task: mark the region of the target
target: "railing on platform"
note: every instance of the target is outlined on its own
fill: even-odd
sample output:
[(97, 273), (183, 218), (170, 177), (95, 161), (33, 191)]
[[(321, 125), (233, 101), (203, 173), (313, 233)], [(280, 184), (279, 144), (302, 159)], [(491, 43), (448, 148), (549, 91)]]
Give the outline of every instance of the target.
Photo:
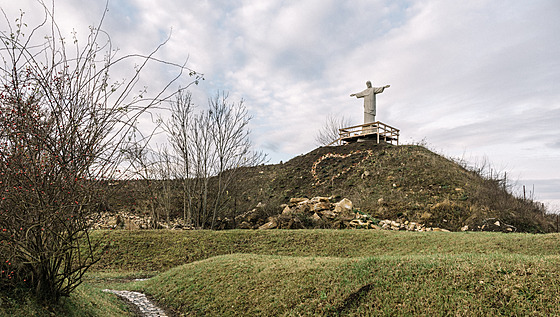
[(388, 125), (378, 121), (376, 122), (368, 123), (360, 125), (344, 128), (339, 129), (339, 139), (330, 144), (338, 142), (347, 142), (349, 143), (358, 141), (359, 139), (370, 140), (376, 140), (379, 144), (381, 141), (393, 144), (395, 141), (397, 146), (399, 141), (399, 136), (400, 130)]

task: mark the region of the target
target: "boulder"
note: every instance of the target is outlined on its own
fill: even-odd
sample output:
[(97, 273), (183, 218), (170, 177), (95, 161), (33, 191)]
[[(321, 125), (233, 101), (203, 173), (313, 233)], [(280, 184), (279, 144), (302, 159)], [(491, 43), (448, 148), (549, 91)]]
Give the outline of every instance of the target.
[(328, 219), (335, 219), (337, 215), (331, 210), (324, 210), (320, 212), (322, 213), (321, 214)]
[(257, 228), (261, 230), (272, 229), (276, 228), (278, 224), (274, 221), (270, 221), (264, 224)]
[(346, 214), (344, 213), (349, 213), (353, 211), (353, 207), (352, 203), (349, 199), (343, 198), (341, 201), (335, 204), (335, 208), (334, 209), (335, 213)]
[(314, 213), (311, 217), (311, 218), (314, 222), (318, 222), (322, 220), (322, 218), (316, 213)]
[(332, 204), (331, 204), (327, 202), (318, 202), (314, 204), (312, 210), (315, 211), (329, 210), (332, 208)]
[(292, 214), (293, 212), (292, 208), (288, 206), (285, 206), (282, 212), (282, 214), (289, 215), (287, 214)]

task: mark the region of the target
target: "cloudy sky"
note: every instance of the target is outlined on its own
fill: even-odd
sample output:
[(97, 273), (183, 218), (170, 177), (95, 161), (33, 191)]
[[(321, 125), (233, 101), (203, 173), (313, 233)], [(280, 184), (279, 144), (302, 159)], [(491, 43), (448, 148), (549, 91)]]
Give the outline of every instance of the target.
[[(206, 80), (192, 88), (195, 100), (201, 107), (219, 91), (229, 92), (232, 101), (243, 98), (253, 118), (251, 123), (252, 137), (255, 147), (269, 154), (273, 164), (313, 150), (316, 146), (314, 137), (328, 115), (344, 116), (356, 124), (362, 123), (362, 101), (348, 96), (365, 88), (365, 81), (371, 80), (374, 86), (391, 85), (377, 100), (377, 119), (401, 130), (401, 140), (407, 143), (427, 142), (429, 148), (448, 156), (463, 158), (473, 163), (491, 162), (495, 169), (506, 173), (539, 199), (560, 211), (560, 19), (560, 2), (556, 0), (420, 0), (416, 1), (370, 0), (339, 1), (331, 0), (258, 1), (148, 0), (109, 0), (104, 29), (111, 34), (113, 44), (124, 53), (149, 52), (171, 34), (171, 39), (159, 54), (162, 58), (181, 63), (188, 59), (188, 67), (204, 74)], [(103, 0), (56, 0), (55, 16), (64, 30), (87, 34), (88, 25), (96, 24), (105, 7)], [(28, 24), (40, 17), (40, 8), (34, 0), (20, 0), (1, 5), (10, 19), (16, 16), (19, 9), (25, 10)], [(148, 76), (156, 81), (171, 75), (154, 72)]]

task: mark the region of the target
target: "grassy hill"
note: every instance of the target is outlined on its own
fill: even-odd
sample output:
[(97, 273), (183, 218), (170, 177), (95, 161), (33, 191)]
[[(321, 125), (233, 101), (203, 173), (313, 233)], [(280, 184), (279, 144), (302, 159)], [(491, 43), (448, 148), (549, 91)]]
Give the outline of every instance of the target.
[(554, 271), (558, 262), (532, 257), (496, 255), (428, 256), (385, 256), (361, 258), (352, 258), (259, 256), (248, 254), (234, 254), (216, 257), (196, 263), (177, 267), (146, 282), (131, 286), (149, 293), (156, 298), (164, 298), (167, 305), (185, 315), (216, 316), (367, 316), (375, 315), (424, 316), (454, 315), (459, 316), (514, 316), (518, 315), (549, 316), (558, 314), (559, 288), (549, 281), (558, 277)]
[[(219, 211), (217, 227), (224, 229), (238, 228), (236, 217), (259, 206), (259, 213), (264, 223), (268, 217), (281, 213), (284, 205), (292, 198), (332, 197), (331, 202), (346, 198), (351, 200), (355, 208), (378, 219), (388, 219), (403, 222), (409, 221), (423, 224), (428, 227), (438, 227), (457, 232), (466, 226), (471, 231), (507, 231), (543, 233), (556, 231), (556, 225), (551, 216), (546, 214), (543, 204), (513, 196), (510, 192), (510, 186), (504, 176), (493, 171), (490, 177), (482, 175), (487, 171), (470, 169), (418, 145), (403, 145), (399, 146), (361, 142), (339, 146), (320, 147), (306, 154), (298, 156), (285, 163), (240, 168), (235, 171), (235, 176), (222, 197), (223, 203)], [(137, 214), (151, 214), (149, 196), (164, 196), (168, 194), (150, 192), (143, 181), (126, 183), (127, 189), (111, 203), (115, 210), (134, 210)], [(170, 211), (171, 217), (182, 218), (182, 186), (175, 183), (171, 208), (166, 209), (160, 202), (162, 212)], [(216, 178), (210, 178), (208, 201), (213, 202), (216, 183)], [(150, 190), (163, 189), (163, 183), (154, 180)], [(199, 195), (195, 195), (193, 199), (196, 206)]]
[(496, 176), (488, 178), (457, 163), (430, 151), (423, 146), (409, 145), (396, 146), (364, 142), (339, 146), (321, 147), (309, 153), (294, 158), (284, 164), (266, 165), (243, 169), (236, 182), (229, 188), (230, 199), (225, 210), (248, 211), (260, 203), (266, 204), (268, 216), (282, 211), (280, 205), (288, 202), (291, 197), (310, 197), (320, 196), (350, 199), (361, 211), (380, 219), (386, 219), (419, 222), (431, 226), (457, 231), (466, 225), (472, 230), (490, 229), (496, 221), (512, 226), (519, 232), (550, 232), (554, 230), (553, 222), (544, 213), (544, 208), (541, 204), (515, 197), (508, 192), (508, 183)]

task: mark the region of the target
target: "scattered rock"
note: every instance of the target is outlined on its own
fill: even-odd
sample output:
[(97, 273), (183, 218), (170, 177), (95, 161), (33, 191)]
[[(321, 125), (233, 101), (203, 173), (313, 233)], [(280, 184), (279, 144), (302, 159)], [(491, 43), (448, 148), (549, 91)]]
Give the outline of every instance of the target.
[(148, 216), (141, 216), (126, 212), (116, 212), (114, 213), (108, 212), (101, 213), (91, 220), (91, 229), (124, 229), (128, 230), (147, 229), (154, 229), (191, 230), (195, 228), (191, 225), (187, 224), (183, 219), (175, 219), (169, 222), (161, 221), (154, 221), (152, 217)]
[(339, 202), (335, 204), (334, 212), (336, 213), (345, 214), (351, 213), (353, 208), (352, 202), (348, 199), (344, 198)]
[(283, 209), (281, 213), (277, 215), (269, 217), (266, 221), (259, 221), (256, 215), (258, 208), (244, 214), (240, 217), (235, 217), (239, 224), (236, 228), (245, 229), (259, 229), (263, 230), (272, 229), (289, 229), (320, 228), (343, 229), (363, 229), (421, 231), (430, 231), (449, 232), (449, 230), (438, 228), (425, 227), (424, 224), (408, 221), (383, 220), (379, 221), (366, 214), (364, 214), (353, 208), (353, 203), (349, 199), (345, 198), (335, 203), (331, 203), (332, 197), (315, 197), (310, 199), (304, 198), (292, 198), (289, 203), (281, 206)]

